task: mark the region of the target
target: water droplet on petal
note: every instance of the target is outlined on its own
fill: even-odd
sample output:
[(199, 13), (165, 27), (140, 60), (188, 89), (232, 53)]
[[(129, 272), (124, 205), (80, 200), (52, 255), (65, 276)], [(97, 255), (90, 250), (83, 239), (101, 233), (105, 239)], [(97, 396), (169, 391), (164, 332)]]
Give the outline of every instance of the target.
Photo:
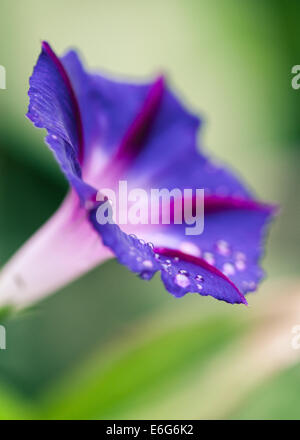
[(175, 276), (175, 281), (177, 285), (184, 288), (189, 286), (190, 284), (190, 282), (186, 275), (179, 273)]
[(236, 252), (235, 254), (235, 258), (238, 260), (244, 260), (245, 262), (246, 258), (246, 255), (242, 252)]
[(235, 262), (235, 266), (237, 270), (241, 271), (245, 270), (246, 266), (245, 262), (242, 260), (238, 260)]
[(164, 263), (162, 263), (162, 268), (166, 271), (168, 272), (170, 268), (170, 265), (168, 265)]
[(144, 260), (143, 262), (143, 266), (146, 268), (151, 269), (153, 268), (153, 264), (151, 260)]
[(199, 274), (198, 273), (195, 277), (196, 282), (197, 281), (199, 281), (203, 282), (204, 280), (203, 276), (202, 276)]
[(242, 283), (245, 288), (253, 290), (255, 289), (256, 285), (254, 281), (249, 281), (249, 282), (244, 280)]
[(223, 256), (228, 256), (230, 253), (230, 248), (228, 243), (224, 240), (219, 240), (216, 244), (216, 248), (218, 253)]
[(155, 253), (154, 256), (156, 260), (159, 260), (160, 258), (160, 254)]
[(129, 255), (134, 256), (136, 255), (136, 248), (134, 246), (130, 246), (129, 249)]
[(234, 266), (230, 263), (225, 263), (223, 266), (223, 271), (224, 275), (230, 276), (228, 275), (233, 275), (235, 272)]
[(142, 279), (146, 280), (150, 280), (152, 276), (152, 273), (147, 271), (145, 271), (141, 273), (140, 276)]
[(148, 246), (152, 249), (154, 248), (154, 244), (152, 242), (148, 242)]
[(192, 255), (198, 257), (201, 255), (201, 251), (198, 247), (198, 246), (191, 242), (185, 241), (180, 244), (180, 251), (182, 251), (184, 253)]
[(215, 259), (213, 254), (209, 252), (205, 252), (203, 257), (208, 264), (213, 265), (215, 264)]
[(178, 257), (174, 257), (174, 262), (178, 262), (179, 260), (179, 258)]
[(142, 245), (146, 244), (144, 243), (146, 242), (142, 239), (139, 239), (139, 243)]
[(187, 276), (190, 274), (185, 270), (182, 269), (178, 271), (180, 273), (178, 274), (182, 274), (186, 276)]
[(167, 259), (166, 261), (165, 259), (165, 263), (169, 265), (171, 265), (171, 260)]
[(196, 287), (200, 290), (204, 289), (202, 288), (204, 287), (200, 284), (197, 284)]

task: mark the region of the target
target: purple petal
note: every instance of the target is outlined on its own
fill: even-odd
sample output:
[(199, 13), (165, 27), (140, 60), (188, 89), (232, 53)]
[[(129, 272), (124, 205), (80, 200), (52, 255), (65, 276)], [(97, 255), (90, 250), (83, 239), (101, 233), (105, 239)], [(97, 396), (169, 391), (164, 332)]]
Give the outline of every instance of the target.
[[(93, 169), (92, 178), (92, 184), (97, 187), (103, 183), (107, 169), (118, 168), (117, 179), (126, 178), (132, 183), (139, 182), (146, 183), (154, 173), (169, 167), (174, 158), (178, 158), (183, 154), (189, 155), (195, 150), (197, 130), (199, 126), (199, 119), (189, 113), (175, 96), (165, 85), (164, 81), (160, 76), (154, 83), (146, 84), (132, 84), (110, 80), (99, 75), (89, 74), (84, 71), (77, 55), (73, 52), (69, 52), (62, 61), (72, 81), (81, 110), (86, 144), (86, 158), (98, 157), (101, 149), (101, 164), (98, 159), (98, 169)], [(87, 181), (91, 182), (90, 173), (86, 173)], [(126, 161), (126, 168), (120, 165), (122, 161)]]
[[(70, 52), (60, 61), (45, 42), (30, 82), (30, 103), (28, 115), (36, 126), (46, 128), (49, 133), (46, 141), (54, 151), (66, 176), (82, 198), (90, 198), (94, 188), (98, 189), (102, 185), (106, 183), (105, 168), (109, 163), (117, 169), (123, 156), (130, 159), (125, 177), (135, 186), (162, 188), (204, 188), (211, 193), (219, 193), (249, 197), (249, 192), (233, 174), (222, 168), (215, 165), (197, 151), (196, 142), (199, 119), (189, 113), (179, 101), (164, 85), (161, 77), (153, 84), (137, 84), (123, 83), (85, 72), (75, 52)], [(80, 181), (81, 175), (86, 183)]]
[[(75, 91), (81, 112), (83, 124), (85, 144), (85, 157), (88, 158), (94, 149), (102, 149), (108, 159), (117, 152), (130, 126), (134, 121), (141, 110), (146, 100), (151, 88), (151, 84), (138, 84), (122, 82), (110, 79), (98, 74), (92, 74), (85, 71), (77, 54), (75, 51), (69, 51), (61, 60), (72, 82), (73, 87)], [(101, 171), (101, 163), (98, 170)]]
[(151, 244), (139, 239), (134, 235), (123, 232), (116, 223), (102, 225), (98, 223), (96, 216), (97, 209), (95, 208), (90, 211), (90, 219), (95, 229), (100, 235), (104, 245), (109, 247), (114, 253), (120, 263), (125, 265), (134, 272), (139, 274), (143, 277), (147, 275), (147, 279), (150, 279), (160, 267), (160, 265), (155, 259), (155, 255), (153, 251), (153, 247)]
[(83, 159), (84, 150), (81, 118), (78, 103), (69, 78), (61, 62), (56, 56), (48, 44), (45, 41), (42, 45), (42, 50), (30, 80), (30, 86), (29, 93), (30, 101), (27, 116), (34, 124), (37, 127), (46, 129), (48, 133), (46, 141), (54, 153), (62, 169), (70, 183), (76, 190), (82, 199), (85, 199), (95, 192), (91, 187), (82, 181), (81, 176), (81, 163)]
[(75, 52), (70, 52), (60, 61), (56, 56), (48, 44), (43, 42), (42, 51), (30, 81), (30, 102), (28, 116), (36, 126), (46, 128), (49, 134), (46, 139), (56, 156), (65, 174), (82, 199), (90, 199), (96, 190), (106, 183), (105, 168), (109, 164), (118, 169), (122, 158), (130, 158), (125, 176), (132, 185), (150, 188), (204, 188), (211, 193), (216, 194), (250, 197), (249, 191), (231, 172), (214, 164), (197, 151), (196, 142), (199, 119), (189, 113), (179, 101), (164, 85), (161, 77), (153, 84), (137, 84), (123, 83), (85, 72)]
[(155, 248), (154, 251), (158, 253), (163, 266), (162, 275), (162, 279), (168, 291), (178, 297), (182, 296), (189, 292), (196, 292), (205, 296), (209, 295), (219, 300), (225, 301), (229, 303), (242, 303), (247, 305), (247, 301), (243, 295), (229, 278), (213, 266), (209, 264), (203, 259), (175, 250), (164, 248)]
[(162, 225), (152, 228), (152, 235), (149, 227), (148, 236), (156, 246), (165, 247), (171, 247), (205, 260), (228, 277), (243, 294), (256, 289), (259, 282), (263, 276), (263, 272), (259, 264), (264, 251), (263, 246), (268, 227), (275, 213), (276, 208), (250, 200), (214, 197), (205, 197), (204, 214), (204, 230), (202, 234), (190, 236), (185, 233), (186, 225)]
[(125, 265), (134, 272), (139, 274), (142, 279), (147, 280), (151, 279), (156, 271), (160, 270), (162, 279), (168, 291), (178, 298), (189, 292), (197, 292), (204, 296), (211, 295), (217, 299), (232, 303), (243, 303), (247, 305), (247, 301), (232, 281), (216, 268), (210, 265), (204, 260), (183, 253), (178, 251), (164, 248), (154, 248), (153, 244), (140, 239), (133, 235), (129, 235), (122, 231), (118, 225), (114, 224), (109, 224), (101, 225), (97, 222), (96, 213), (96, 208), (90, 212), (90, 218), (95, 229), (100, 233), (104, 245), (108, 246), (114, 253), (120, 263)]
[(152, 128), (156, 117), (159, 112), (164, 90), (164, 79), (160, 76), (150, 89), (143, 105), (136, 117), (123, 138), (119, 148), (114, 157), (113, 155), (112, 161), (126, 161), (124, 162), (132, 161), (136, 158), (145, 144)]
[[(186, 132), (182, 142), (178, 138), (178, 146), (182, 147), (173, 155), (166, 151), (169, 144), (162, 141), (160, 147), (161, 153), (156, 157), (159, 157), (159, 162), (156, 158), (156, 163), (152, 162), (152, 168), (145, 168), (149, 171), (143, 175), (142, 172), (142, 163), (139, 175), (134, 166), (127, 177), (134, 180), (136, 186), (143, 185), (147, 188), (156, 188), (160, 189), (165, 188), (170, 190), (177, 188), (183, 191), (185, 189), (204, 189), (206, 195), (213, 195), (221, 197), (246, 198), (252, 198), (253, 196), (245, 183), (237, 177), (235, 173), (223, 165), (218, 164), (205, 156), (197, 150), (195, 138), (192, 135), (192, 130)], [(163, 160), (165, 155), (167, 160)], [(159, 142), (159, 138), (155, 141)]]

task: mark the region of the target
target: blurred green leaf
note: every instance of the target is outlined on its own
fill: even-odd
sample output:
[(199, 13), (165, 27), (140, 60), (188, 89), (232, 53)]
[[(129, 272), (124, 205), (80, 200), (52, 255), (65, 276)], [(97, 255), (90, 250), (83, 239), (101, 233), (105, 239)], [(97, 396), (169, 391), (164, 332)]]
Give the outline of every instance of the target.
[(51, 419), (55, 418), (78, 419), (102, 418), (109, 419), (126, 417), (127, 410), (139, 410), (145, 405), (154, 404), (173, 388), (184, 386), (184, 380), (196, 369), (198, 376), (210, 359), (238, 335), (241, 328), (237, 321), (225, 317), (217, 319), (215, 318), (199, 323), (186, 324), (164, 332), (154, 338), (149, 339), (147, 334), (142, 341), (124, 350), (122, 346), (119, 351), (111, 353), (103, 353), (98, 357), (94, 358), (80, 373), (74, 376), (63, 385), (52, 389), (52, 398), (48, 396), (45, 401), (48, 402), (45, 416)]
[(4, 386), (0, 385), (0, 420), (7, 420), (26, 419), (30, 419), (34, 418), (34, 413), (29, 403), (24, 400), (14, 392)]
[(232, 414), (232, 418), (237, 419), (286, 419), (299, 420), (300, 416), (300, 368), (299, 363), (288, 369), (274, 375), (271, 379), (257, 387), (240, 407), (237, 411)]
[(0, 308), (0, 323), (2, 323), (16, 313), (13, 307), (11, 306), (5, 306)]

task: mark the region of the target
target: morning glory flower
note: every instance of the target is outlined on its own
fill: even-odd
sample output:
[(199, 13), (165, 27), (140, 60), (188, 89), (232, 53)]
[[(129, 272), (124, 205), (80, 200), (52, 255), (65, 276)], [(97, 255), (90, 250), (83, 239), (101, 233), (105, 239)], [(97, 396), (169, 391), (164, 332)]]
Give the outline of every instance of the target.
[[(215, 163), (198, 150), (196, 141), (201, 120), (189, 112), (167, 85), (164, 77), (160, 76), (149, 84), (138, 84), (119, 81), (85, 71), (75, 51), (71, 51), (59, 59), (47, 42), (43, 42), (41, 52), (30, 80), (28, 117), (34, 125), (47, 131), (46, 141), (70, 185), (69, 193), (58, 210), (39, 231), (25, 243), (0, 272), (0, 304), (26, 305), (56, 290), (107, 259), (114, 258), (145, 280), (150, 280), (158, 271), (167, 290), (176, 297), (183, 297), (187, 292), (209, 295), (232, 304), (237, 303), (247, 304), (245, 294), (255, 290), (264, 275), (259, 263), (263, 250), (263, 242), (267, 227), (274, 214), (274, 207), (256, 200), (250, 190), (231, 171)], [(129, 188), (143, 188), (148, 194), (151, 189), (204, 189), (204, 229), (202, 234), (187, 236), (184, 224), (120, 224), (116, 222), (98, 223), (97, 212), (104, 202), (99, 200), (99, 191), (104, 188), (117, 189), (120, 181), (126, 181)]]

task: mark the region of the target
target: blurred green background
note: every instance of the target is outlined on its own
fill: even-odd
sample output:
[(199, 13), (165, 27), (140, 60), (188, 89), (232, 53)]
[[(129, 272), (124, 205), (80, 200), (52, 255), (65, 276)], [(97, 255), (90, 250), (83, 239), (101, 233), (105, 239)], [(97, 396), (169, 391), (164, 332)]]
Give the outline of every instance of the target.
[(214, 418), (300, 418), (300, 350), (291, 348), (292, 328), (300, 323), (299, 228), (299, 159), (300, 127), (299, 122), (300, 92), (291, 88), (291, 67), (300, 63), (300, 6), (298, 0), (208, 0), (114, 0), (16, 1), (1, 0), (0, 29), (1, 44), (0, 61), (7, 71), (7, 90), (0, 90), (0, 265), (4, 264), (18, 248), (56, 209), (67, 191), (67, 185), (43, 140), (44, 132), (35, 129), (26, 118), (28, 80), (39, 53), (41, 40), (48, 40), (59, 55), (72, 46), (77, 48), (90, 68), (132, 77), (146, 78), (159, 71), (166, 72), (171, 83), (191, 108), (206, 120), (198, 139), (206, 151), (228, 163), (244, 176), (260, 198), (281, 204), (281, 214), (271, 231), (263, 265), (269, 275), (257, 292), (249, 297), (249, 307), (232, 306), (195, 295), (176, 300), (164, 290), (158, 277), (146, 284), (114, 261), (104, 264), (33, 307), (10, 317), (0, 316), (0, 324), (5, 324), (7, 331), (7, 350), (0, 350), (0, 418), (156, 418), (165, 419)]

